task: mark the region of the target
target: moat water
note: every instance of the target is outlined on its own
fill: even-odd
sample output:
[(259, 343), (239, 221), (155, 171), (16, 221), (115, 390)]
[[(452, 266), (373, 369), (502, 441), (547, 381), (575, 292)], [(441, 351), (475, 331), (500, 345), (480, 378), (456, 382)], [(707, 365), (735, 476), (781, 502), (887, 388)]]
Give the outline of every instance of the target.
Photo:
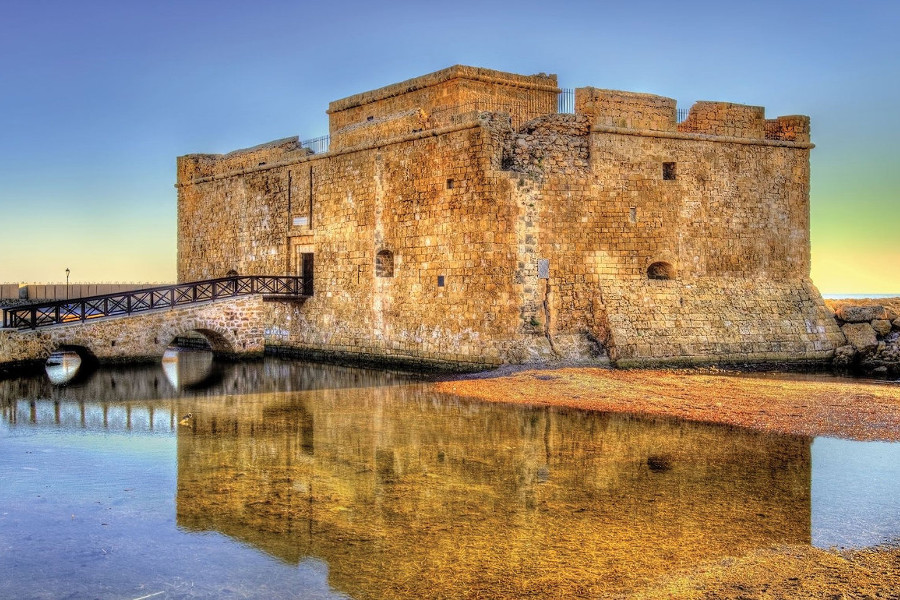
[(483, 404), (433, 392), (427, 381), (393, 373), (275, 360), (220, 365), (203, 352), (170, 354), (163, 365), (108, 369), (77, 375), (74, 359), (57, 360), (45, 376), (0, 380), (0, 598), (309, 598), (509, 598), (604, 597), (639, 589), (681, 569), (770, 546), (862, 547), (900, 542), (900, 445), (765, 434), (735, 428), (560, 409)]

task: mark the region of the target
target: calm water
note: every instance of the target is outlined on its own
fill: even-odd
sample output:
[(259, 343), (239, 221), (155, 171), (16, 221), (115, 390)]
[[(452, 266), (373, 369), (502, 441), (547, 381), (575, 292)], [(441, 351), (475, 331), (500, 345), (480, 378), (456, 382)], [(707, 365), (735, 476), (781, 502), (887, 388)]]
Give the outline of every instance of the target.
[(481, 404), (432, 393), (427, 383), (388, 373), (273, 360), (257, 363), (215, 364), (203, 353), (172, 355), (163, 365), (98, 371), (57, 386), (74, 368), (61, 360), (43, 377), (0, 381), (0, 598), (495, 598), (596, 597), (636, 590), (673, 571), (766, 546), (788, 544), (857, 547), (900, 541), (900, 445), (760, 434), (732, 428), (564, 410)]

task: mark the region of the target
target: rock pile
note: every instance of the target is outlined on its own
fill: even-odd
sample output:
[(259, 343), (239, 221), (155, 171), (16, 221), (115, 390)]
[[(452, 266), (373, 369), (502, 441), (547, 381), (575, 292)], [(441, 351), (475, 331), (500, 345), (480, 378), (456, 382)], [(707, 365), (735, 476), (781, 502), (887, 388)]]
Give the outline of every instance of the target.
[(900, 314), (893, 308), (877, 305), (842, 304), (835, 307), (835, 317), (847, 339), (847, 344), (836, 349), (833, 364), (836, 369), (858, 371), (872, 375), (900, 375)]

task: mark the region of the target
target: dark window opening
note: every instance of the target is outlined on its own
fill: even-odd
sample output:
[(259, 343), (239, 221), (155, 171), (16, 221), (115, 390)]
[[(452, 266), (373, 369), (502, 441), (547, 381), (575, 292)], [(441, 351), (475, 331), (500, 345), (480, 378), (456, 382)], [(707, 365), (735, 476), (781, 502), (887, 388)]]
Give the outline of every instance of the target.
[(391, 251), (385, 249), (378, 252), (375, 261), (375, 273), (376, 277), (393, 277), (394, 273), (394, 257)]
[(367, 121), (372, 121), (374, 120), (374, 116), (368, 116), (367, 119)]
[(444, 275), (441, 275), (437, 276), (437, 283), (438, 287), (444, 287), (445, 285), (445, 277)]
[(453, 189), (454, 185), (454, 181), (451, 177), (450, 179), (447, 179), (446, 184), (447, 189)]
[(662, 262), (654, 262), (647, 269), (647, 275), (648, 279), (661, 280), (670, 280), (675, 278), (675, 269), (670, 263)]
[(676, 180), (676, 162), (662, 162), (662, 168), (663, 180)]

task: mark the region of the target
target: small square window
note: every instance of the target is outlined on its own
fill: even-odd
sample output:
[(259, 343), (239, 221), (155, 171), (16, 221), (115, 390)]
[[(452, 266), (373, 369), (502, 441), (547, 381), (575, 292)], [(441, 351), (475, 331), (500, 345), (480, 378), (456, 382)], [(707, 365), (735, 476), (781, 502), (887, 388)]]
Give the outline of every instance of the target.
[(662, 162), (662, 168), (663, 180), (676, 180), (676, 162)]

